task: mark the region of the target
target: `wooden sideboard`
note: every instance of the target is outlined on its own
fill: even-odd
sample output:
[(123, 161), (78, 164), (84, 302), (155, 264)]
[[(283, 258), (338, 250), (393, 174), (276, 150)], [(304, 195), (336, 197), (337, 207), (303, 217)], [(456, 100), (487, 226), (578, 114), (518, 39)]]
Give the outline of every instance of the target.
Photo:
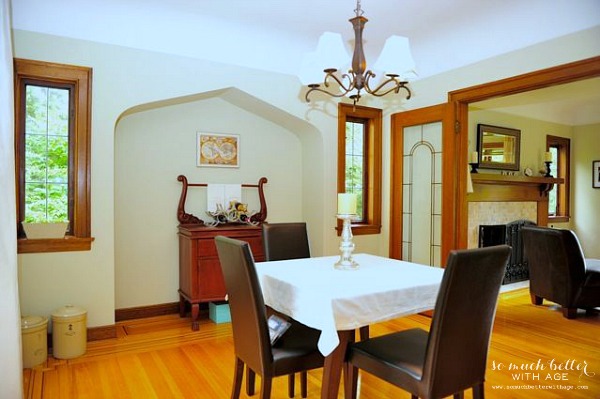
[(199, 329), (199, 311), (200, 303), (225, 300), (226, 290), (221, 268), (214, 240), (216, 236), (220, 235), (248, 242), (252, 251), (255, 261), (264, 261), (264, 254), (260, 226), (242, 225), (224, 225), (216, 227), (208, 227), (204, 225), (194, 224), (187, 225), (183, 224), (178, 226), (179, 246), (179, 308), (181, 317), (185, 317), (186, 313), (185, 304), (189, 302), (191, 306), (192, 328), (195, 331)]

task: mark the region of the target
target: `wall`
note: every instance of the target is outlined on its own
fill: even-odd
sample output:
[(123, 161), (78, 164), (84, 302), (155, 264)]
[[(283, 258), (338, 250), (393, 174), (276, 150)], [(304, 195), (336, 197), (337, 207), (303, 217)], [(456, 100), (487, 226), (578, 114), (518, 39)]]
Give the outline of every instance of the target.
[(572, 189), (574, 206), (573, 219), (572, 225), (579, 238), (586, 257), (600, 259), (600, 249), (598, 242), (600, 235), (600, 189), (592, 189), (592, 161), (600, 159), (600, 124), (575, 127), (570, 151), (577, 156), (572, 158), (574, 181)]
[[(316, 255), (337, 253), (339, 240), (335, 233), (337, 120), (334, 100), (304, 104), (301, 94), (302, 90), (298, 78), (186, 58), (21, 31), (14, 31), (15, 57), (89, 66), (94, 70), (92, 124), (92, 234), (96, 239), (90, 252), (19, 255), (19, 284), (22, 313), (49, 315), (55, 308), (70, 302), (88, 309), (88, 326), (113, 325), (116, 293), (115, 246), (116, 233), (115, 186), (115, 131), (119, 118), (127, 111), (138, 106), (233, 87), (258, 99), (271, 109), (262, 117), (285, 126), (297, 136), (302, 148), (302, 216), (310, 226), (311, 243)], [(412, 83), (414, 97), (408, 102), (391, 99), (376, 100), (365, 99), (364, 105), (384, 108), (384, 171), (383, 234), (376, 236), (356, 237), (357, 251), (386, 255), (388, 246), (389, 196), (389, 115), (410, 108), (416, 108), (445, 102), (449, 91), (594, 56), (600, 54), (599, 27), (548, 42)], [(122, 300), (128, 303), (145, 302), (150, 293)], [(254, 113), (257, 105), (244, 101), (243, 108)], [(145, 210), (149, 214), (157, 211), (153, 208)]]
[[(161, 107), (125, 116), (118, 122), (115, 139), (115, 284), (117, 309), (178, 301), (178, 245), (176, 212), (182, 186), (175, 178), (182, 173), (190, 183), (257, 183), (262, 175), (268, 178), (265, 191), (269, 222), (302, 221), (302, 148), (297, 136), (285, 128), (236, 106), (218, 96), (195, 101)], [(240, 168), (209, 168), (196, 166), (196, 132), (236, 134), (240, 136)], [(213, 220), (206, 215), (206, 188), (192, 188), (188, 190), (186, 210), (206, 221)], [(258, 191), (254, 188), (242, 189), (243, 201), (249, 204), (249, 210), (259, 210)]]

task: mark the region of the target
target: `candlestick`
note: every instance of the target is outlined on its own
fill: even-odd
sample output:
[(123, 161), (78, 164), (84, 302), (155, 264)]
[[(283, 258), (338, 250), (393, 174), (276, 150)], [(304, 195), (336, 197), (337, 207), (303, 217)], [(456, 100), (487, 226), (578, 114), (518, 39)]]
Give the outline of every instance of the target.
[(478, 162), (478, 153), (479, 152), (475, 151), (470, 154), (470, 164), (477, 164)]
[(546, 173), (544, 177), (554, 177), (551, 174), (550, 167), (551, 161), (547, 161), (545, 162), (546, 168)]
[(334, 265), (335, 269), (346, 270), (356, 270), (359, 268), (359, 264), (352, 259), (352, 252), (354, 251), (355, 245), (352, 241), (351, 220), (357, 216), (354, 214), (338, 214), (337, 217), (343, 220), (343, 227), (341, 236), (342, 240), (339, 248), (341, 253), (340, 258)]

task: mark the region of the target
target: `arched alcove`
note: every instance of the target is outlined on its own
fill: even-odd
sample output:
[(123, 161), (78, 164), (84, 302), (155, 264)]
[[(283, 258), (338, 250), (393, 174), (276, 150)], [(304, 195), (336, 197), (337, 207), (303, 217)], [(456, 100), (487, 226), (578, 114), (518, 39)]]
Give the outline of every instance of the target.
[[(265, 192), (268, 209), (268, 221), (275, 222), (304, 220), (315, 227), (310, 233), (314, 242), (320, 241), (318, 225), (319, 210), (310, 209), (308, 198), (323, 196), (317, 191), (323, 184), (312, 184), (319, 179), (315, 163), (322, 162), (320, 133), (314, 126), (237, 88), (223, 89), (139, 105), (126, 110), (119, 118), (115, 128), (115, 305), (117, 309), (177, 302), (178, 276), (177, 205), (182, 187), (176, 177), (183, 173), (191, 183), (256, 183), (262, 175), (269, 179)], [(209, 133), (234, 134), (240, 136), (240, 166), (236, 168), (196, 167), (196, 136), (198, 132)], [(206, 220), (206, 189), (196, 188), (189, 192), (185, 210)], [(244, 189), (242, 194), (250, 209), (259, 209), (256, 190)]]

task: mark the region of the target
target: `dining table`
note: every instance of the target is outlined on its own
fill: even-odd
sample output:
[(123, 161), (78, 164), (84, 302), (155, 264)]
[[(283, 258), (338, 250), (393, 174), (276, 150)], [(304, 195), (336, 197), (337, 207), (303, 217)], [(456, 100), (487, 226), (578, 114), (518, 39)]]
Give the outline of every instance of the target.
[(425, 265), (363, 253), (353, 255), (358, 267), (354, 270), (343, 270), (333, 267), (340, 256), (328, 256), (255, 263), (264, 299), (265, 305), (306, 325), (321, 331), (317, 347), (325, 357), (321, 393), (321, 399), (337, 398), (346, 349), (349, 343), (353, 342), (356, 329), (373, 324), (433, 309), (435, 305), (443, 274), (442, 268)]

